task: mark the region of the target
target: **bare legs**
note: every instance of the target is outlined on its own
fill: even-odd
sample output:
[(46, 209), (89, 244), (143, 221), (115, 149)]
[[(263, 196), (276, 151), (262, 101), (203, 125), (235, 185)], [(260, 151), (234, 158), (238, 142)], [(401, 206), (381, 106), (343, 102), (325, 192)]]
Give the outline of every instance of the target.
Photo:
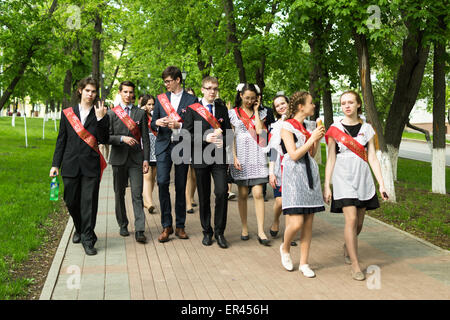
[(156, 174), (156, 167), (154, 166), (150, 166), (149, 168), (149, 172), (146, 174), (144, 174), (143, 193), (143, 203), (145, 208), (149, 208), (154, 205), (153, 204), (153, 198), (152, 196), (155, 182)]
[(360, 233), (362, 229), (365, 215), (365, 208), (358, 208), (358, 209), (354, 206), (343, 207), (343, 211), (345, 219), (344, 237), (345, 241), (346, 248), (349, 256), (352, 263), (352, 270), (355, 272), (361, 272), (358, 259), (358, 242), (357, 237)]
[(275, 231), (279, 231), (279, 220), (282, 210), (282, 199), (281, 197), (277, 197), (274, 202), (273, 209), (274, 215), (274, 219), (272, 224), (270, 230)]
[[(264, 201), (262, 185), (257, 185), (252, 187), (252, 191), (254, 202), (257, 221), (258, 232), (258, 236), (262, 239), (268, 239), (264, 232)], [(241, 219), (242, 227), (242, 236), (248, 236), (247, 212), (248, 187), (244, 186), (238, 186), (238, 206)]]
[(189, 210), (193, 209), (192, 203), (193, 204), (194, 202), (194, 195), (196, 188), (196, 178), (195, 173), (191, 166), (189, 166), (186, 188), (186, 209)]
[(300, 243), (301, 241), (300, 248), (301, 256), (300, 261), (300, 265), (308, 264), (308, 260), (310, 248), (312, 237), (312, 226), (313, 222), (314, 214), (300, 214), (296, 215), (286, 215), (286, 227), (285, 229), (282, 250), (283, 253), (290, 253), (291, 242), (297, 232), (301, 230)]

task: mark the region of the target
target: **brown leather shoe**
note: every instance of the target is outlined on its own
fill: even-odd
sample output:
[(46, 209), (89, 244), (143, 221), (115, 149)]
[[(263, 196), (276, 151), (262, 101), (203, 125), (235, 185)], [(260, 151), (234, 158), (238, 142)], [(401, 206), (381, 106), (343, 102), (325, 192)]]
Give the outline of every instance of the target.
[(158, 241), (162, 243), (165, 242), (169, 241), (169, 235), (173, 233), (173, 229), (171, 226), (163, 229), (163, 231), (158, 238)]
[(175, 233), (176, 236), (181, 239), (189, 239), (189, 238), (184, 229), (185, 228), (176, 228)]

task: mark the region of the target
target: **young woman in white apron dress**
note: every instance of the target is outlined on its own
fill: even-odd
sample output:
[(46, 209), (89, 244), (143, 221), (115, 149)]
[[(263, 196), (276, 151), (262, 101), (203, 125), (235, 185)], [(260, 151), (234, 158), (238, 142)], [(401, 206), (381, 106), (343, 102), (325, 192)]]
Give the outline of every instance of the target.
[(292, 239), (297, 232), (301, 230), (300, 243), (300, 251), (301, 255), (299, 269), (305, 277), (314, 278), (315, 274), (308, 264), (308, 258), (312, 235), (312, 228), (314, 213), (325, 210), (321, 188), (318, 166), (313, 157), (320, 146), (319, 142), (325, 132), (324, 127), (320, 126), (311, 132), (307, 131), (304, 124), (306, 117), (314, 114), (315, 106), (312, 102), (312, 96), (307, 92), (295, 92), (290, 100), (288, 118), (282, 125), (281, 134), (284, 157), (282, 163), (282, 207), (283, 213), (286, 217), (286, 226), (284, 234), (284, 240), (280, 247), (281, 261), (283, 266), (289, 271), (293, 270), (293, 264), (289, 253)]
[[(330, 128), (335, 127), (346, 134), (353, 137), (367, 152), (367, 161), (343, 144), (338, 142), (327, 133), (328, 141), (328, 157), (326, 165), (324, 189), (324, 201), (331, 204), (331, 212), (343, 213), (345, 218), (345, 225), (344, 236), (345, 240), (344, 249), (345, 262), (352, 265), (352, 278), (360, 281), (364, 280), (365, 276), (360, 267), (357, 255), (357, 236), (361, 232), (366, 211), (378, 208), (379, 204), (374, 183), (369, 166), (371, 167), (379, 185), (379, 191), (385, 201), (387, 197), (379, 162), (376, 155), (374, 140), (375, 132), (370, 124), (362, 122), (359, 118), (361, 111), (362, 102), (359, 94), (353, 91), (347, 91), (342, 94), (340, 100), (342, 110), (345, 116), (343, 120), (333, 124)], [(334, 184), (331, 192), (330, 183)]]
[(249, 240), (249, 235), (247, 221), (247, 210), (248, 188), (252, 186), (252, 191), (256, 214), (258, 228), (258, 234), (257, 239), (261, 245), (270, 246), (270, 241), (264, 233), (264, 210), (263, 185), (268, 182), (268, 169), (267, 156), (262, 147), (258, 144), (256, 135), (252, 135), (245, 125), (244, 121), (248, 120), (254, 125), (254, 129), (253, 133), (260, 135), (264, 129), (264, 121), (268, 112), (260, 107), (260, 102), (256, 88), (253, 84), (246, 84), (238, 88), (238, 92), (236, 97), (235, 108), (229, 110), (230, 121), (234, 130), (235, 142), (233, 148), (234, 163), (230, 168), (231, 175), (234, 181), (238, 186), (238, 206), (242, 225), (241, 240)]

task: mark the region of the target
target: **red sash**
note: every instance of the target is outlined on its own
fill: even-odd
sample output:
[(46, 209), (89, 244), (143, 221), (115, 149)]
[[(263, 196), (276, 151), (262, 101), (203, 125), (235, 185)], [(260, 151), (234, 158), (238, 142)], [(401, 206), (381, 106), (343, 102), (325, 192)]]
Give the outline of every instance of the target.
[(104, 158), (99, 149), (97, 140), (89, 131), (85, 129), (80, 120), (74, 112), (72, 108), (68, 108), (63, 110), (64, 113), (68, 121), (79, 137), (95, 151), (99, 154), (100, 158), (100, 170), (101, 168), (100, 180), (101, 180), (104, 169), (108, 166)]
[(305, 143), (311, 136), (311, 135), (305, 128), (302, 123), (295, 119), (289, 119), (285, 121), (289, 123), (293, 126), (293, 127), (301, 132), (306, 138)]
[[(289, 119), (284, 121), (290, 123), (293, 127), (301, 132), (306, 138), (305, 143), (311, 136), (311, 135), (305, 128), (302, 123), (295, 119)], [(281, 176), (283, 172), (283, 168), (282, 161), (284, 157), (284, 155), (280, 156)], [(282, 192), (282, 188), (281, 185), (279, 191)]]
[(362, 159), (367, 162), (368, 161), (368, 157), (367, 152), (364, 147), (364, 146), (357, 142), (354, 138), (338, 129), (338, 128), (334, 126), (330, 126), (330, 127), (326, 133), (325, 138), (328, 145), (328, 137), (332, 137), (336, 142), (340, 142), (342, 143), (349, 149)]
[(166, 94), (161, 94), (157, 97), (166, 113), (169, 117), (179, 122), (183, 122), (182, 118), (179, 115), (174, 109), (169, 100)]
[[(253, 120), (255, 116), (254, 115), (250, 118), (246, 113), (245, 111), (241, 112), (241, 108), (235, 108), (235, 111), (238, 117), (243, 123), (246, 128), (251, 135), (253, 139), (257, 142), (260, 147), (265, 147), (267, 146), (266, 139), (256, 133), (256, 127), (251, 120)], [(268, 133), (268, 140), (270, 140), (271, 135), (272, 134)], [(265, 130), (268, 132), (267, 127), (264, 125)]]
[(138, 126), (124, 110), (120, 105), (112, 109), (113, 111), (131, 132), (138, 142), (141, 140), (141, 133)]
[(158, 132), (155, 131), (151, 128), (151, 124), (152, 118), (149, 114), (148, 117), (148, 127), (156, 138), (157, 134), (158, 136)]
[(220, 125), (216, 118), (201, 104), (200, 103), (196, 103), (191, 105), (188, 107), (192, 109), (195, 111), (210, 124), (212, 128), (216, 129), (220, 129)]

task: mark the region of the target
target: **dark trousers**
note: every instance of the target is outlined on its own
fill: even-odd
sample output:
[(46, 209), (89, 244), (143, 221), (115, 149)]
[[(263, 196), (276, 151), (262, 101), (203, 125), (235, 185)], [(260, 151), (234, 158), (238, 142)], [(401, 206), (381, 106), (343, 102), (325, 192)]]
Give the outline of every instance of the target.
[(125, 203), (125, 193), (129, 178), (131, 189), (132, 202), (135, 221), (135, 232), (145, 231), (145, 215), (143, 209), (143, 200), (142, 196), (143, 190), (143, 174), (142, 167), (138, 167), (128, 162), (125, 166), (112, 166), (113, 174), (113, 181), (115, 196), (115, 209), (116, 217), (119, 227), (127, 227), (129, 223), (126, 212)]
[(64, 200), (71, 216), (73, 220), (76, 232), (80, 234), (82, 243), (88, 245), (94, 245), (97, 240), (94, 230), (95, 229), (98, 206), (99, 187), (100, 181), (99, 177), (88, 177), (79, 175), (76, 177), (63, 177), (64, 189)]
[[(161, 222), (163, 229), (172, 226), (173, 222), (172, 214), (171, 199), (169, 191), (170, 179), (170, 174), (173, 162), (172, 162), (170, 149), (157, 157), (157, 182), (158, 186), (161, 215)], [(177, 165), (174, 165), (175, 169), (175, 212), (176, 228), (185, 228), (186, 212), (186, 198), (185, 194), (186, 190), (187, 176), (189, 164), (181, 164)]]
[(228, 194), (227, 175), (227, 165), (218, 165), (214, 164), (203, 168), (195, 168), (198, 195), (199, 199), (199, 203), (200, 219), (204, 234), (213, 234), (213, 230), (211, 226), (211, 206), (210, 202), (211, 196), (211, 177), (213, 178), (214, 184), (215, 203), (214, 214), (214, 231), (215, 235), (223, 235), (225, 230), (227, 218), (227, 208), (228, 202), (227, 198)]

